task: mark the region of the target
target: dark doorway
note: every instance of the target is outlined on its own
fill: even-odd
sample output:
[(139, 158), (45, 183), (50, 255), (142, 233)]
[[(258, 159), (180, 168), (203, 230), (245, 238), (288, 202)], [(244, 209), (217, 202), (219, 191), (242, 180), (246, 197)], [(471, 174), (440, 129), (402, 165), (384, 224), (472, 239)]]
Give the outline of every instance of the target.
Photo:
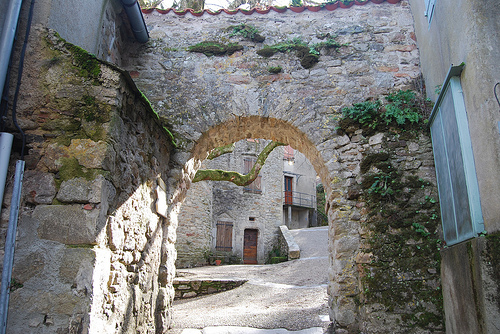
[(244, 234), (244, 240), (243, 263), (246, 264), (257, 264), (257, 246), (258, 234), (258, 230), (254, 229), (245, 229)]

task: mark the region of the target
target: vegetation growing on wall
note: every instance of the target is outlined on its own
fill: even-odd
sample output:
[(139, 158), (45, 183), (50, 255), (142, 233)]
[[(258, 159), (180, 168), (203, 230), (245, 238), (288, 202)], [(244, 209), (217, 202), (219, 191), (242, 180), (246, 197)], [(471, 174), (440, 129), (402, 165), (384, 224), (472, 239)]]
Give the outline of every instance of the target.
[(302, 67), (307, 68), (313, 67), (319, 60), (320, 53), (321, 49), (339, 49), (342, 45), (337, 42), (334, 37), (329, 36), (326, 41), (311, 45), (306, 43), (299, 37), (269, 46), (266, 46), (257, 52), (260, 56), (268, 58), (277, 53), (284, 53), (295, 52), (296, 56), (300, 59)]
[(264, 41), (265, 39), (260, 33), (257, 28), (253, 26), (248, 24), (243, 23), (238, 25), (229, 27), (232, 31), (230, 36), (234, 36), (239, 35), (244, 37), (245, 38), (254, 42), (260, 43)]
[(232, 43), (226, 44), (214, 41), (204, 41), (192, 46), (188, 47), (188, 52), (193, 52), (202, 53), (209, 57), (214, 55), (216, 56), (231, 55), (237, 51), (243, 50), (243, 46), (236, 43)]
[(428, 330), (442, 330), (444, 326), (443, 319), (442, 293), (440, 289), (440, 216), (436, 186), (418, 176), (399, 159), (397, 152), (401, 153), (407, 146), (406, 140), (419, 141), (421, 134), (427, 133), (427, 128), (422, 120), (422, 115), (428, 113), (429, 106), (412, 91), (399, 91), (387, 96), (385, 104), (378, 100), (369, 100), (343, 109), (340, 124), (340, 131), (351, 135), (358, 129), (363, 129), (363, 135), (372, 134), (376, 131), (385, 133), (386, 137), (379, 152), (365, 152), (360, 167), (362, 178), (360, 195), (366, 206), (368, 217), (364, 224), (367, 231), (372, 231), (365, 238), (366, 249), (365, 253), (370, 255), (370, 262), (359, 264), (361, 281), (364, 289), (359, 299), (360, 306), (378, 304), (384, 307), (385, 311), (400, 315), (402, 323), (409, 328), (419, 327)]
[(385, 97), (385, 103), (379, 100), (370, 99), (364, 102), (352, 104), (354, 106), (342, 108), (342, 118), (339, 123), (339, 127), (343, 132), (350, 133), (350, 127), (353, 126), (357, 129), (360, 125), (365, 134), (371, 134), (377, 131), (384, 131), (390, 129), (400, 131), (404, 130), (417, 131), (422, 131), (426, 122), (423, 121), (423, 116), (429, 114), (431, 107), (430, 103), (417, 96), (414, 91), (408, 90), (404, 91), (400, 90)]

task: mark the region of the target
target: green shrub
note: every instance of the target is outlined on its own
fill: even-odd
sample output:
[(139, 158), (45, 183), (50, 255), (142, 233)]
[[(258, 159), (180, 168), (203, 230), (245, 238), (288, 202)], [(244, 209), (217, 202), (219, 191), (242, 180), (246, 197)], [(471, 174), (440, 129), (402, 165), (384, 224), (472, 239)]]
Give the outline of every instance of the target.
[(344, 118), (348, 118), (358, 122), (363, 125), (369, 123), (369, 127), (375, 127), (377, 122), (374, 122), (379, 112), (379, 109), (381, 105), (380, 101), (374, 101), (376, 102), (368, 101), (359, 103), (355, 103), (352, 107), (347, 107), (342, 109), (342, 114)]

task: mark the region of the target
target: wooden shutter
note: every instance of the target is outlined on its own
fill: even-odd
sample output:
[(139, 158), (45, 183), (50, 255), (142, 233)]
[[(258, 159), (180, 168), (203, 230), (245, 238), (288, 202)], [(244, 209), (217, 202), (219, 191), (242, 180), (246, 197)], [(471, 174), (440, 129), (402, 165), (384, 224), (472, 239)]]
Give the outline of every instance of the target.
[[(259, 193), (262, 191), (261, 184), (261, 176), (259, 175), (252, 183), (244, 187), (244, 190), (250, 192)], [(244, 160), (244, 174), (248, 174), (251, 170), (256, 161), (256, 158), (252, 157), (245, 157)]]
[(217, 222), (216, 227), (217, 227), (216, 244), (216, 250), (221, 251), (232, 251), (232, 237), (233, 223), (227, 222)]

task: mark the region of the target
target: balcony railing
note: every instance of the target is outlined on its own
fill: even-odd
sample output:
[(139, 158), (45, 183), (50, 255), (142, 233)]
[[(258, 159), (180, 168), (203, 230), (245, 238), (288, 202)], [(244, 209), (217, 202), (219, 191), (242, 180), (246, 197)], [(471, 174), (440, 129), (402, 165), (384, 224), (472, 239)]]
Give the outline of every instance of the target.
[(292, 191), (284, 191), (283, 194), (283, 204), (286, 205), (298, 206), (299, 207), (314, 208), (316, 203), (316, 195)]

